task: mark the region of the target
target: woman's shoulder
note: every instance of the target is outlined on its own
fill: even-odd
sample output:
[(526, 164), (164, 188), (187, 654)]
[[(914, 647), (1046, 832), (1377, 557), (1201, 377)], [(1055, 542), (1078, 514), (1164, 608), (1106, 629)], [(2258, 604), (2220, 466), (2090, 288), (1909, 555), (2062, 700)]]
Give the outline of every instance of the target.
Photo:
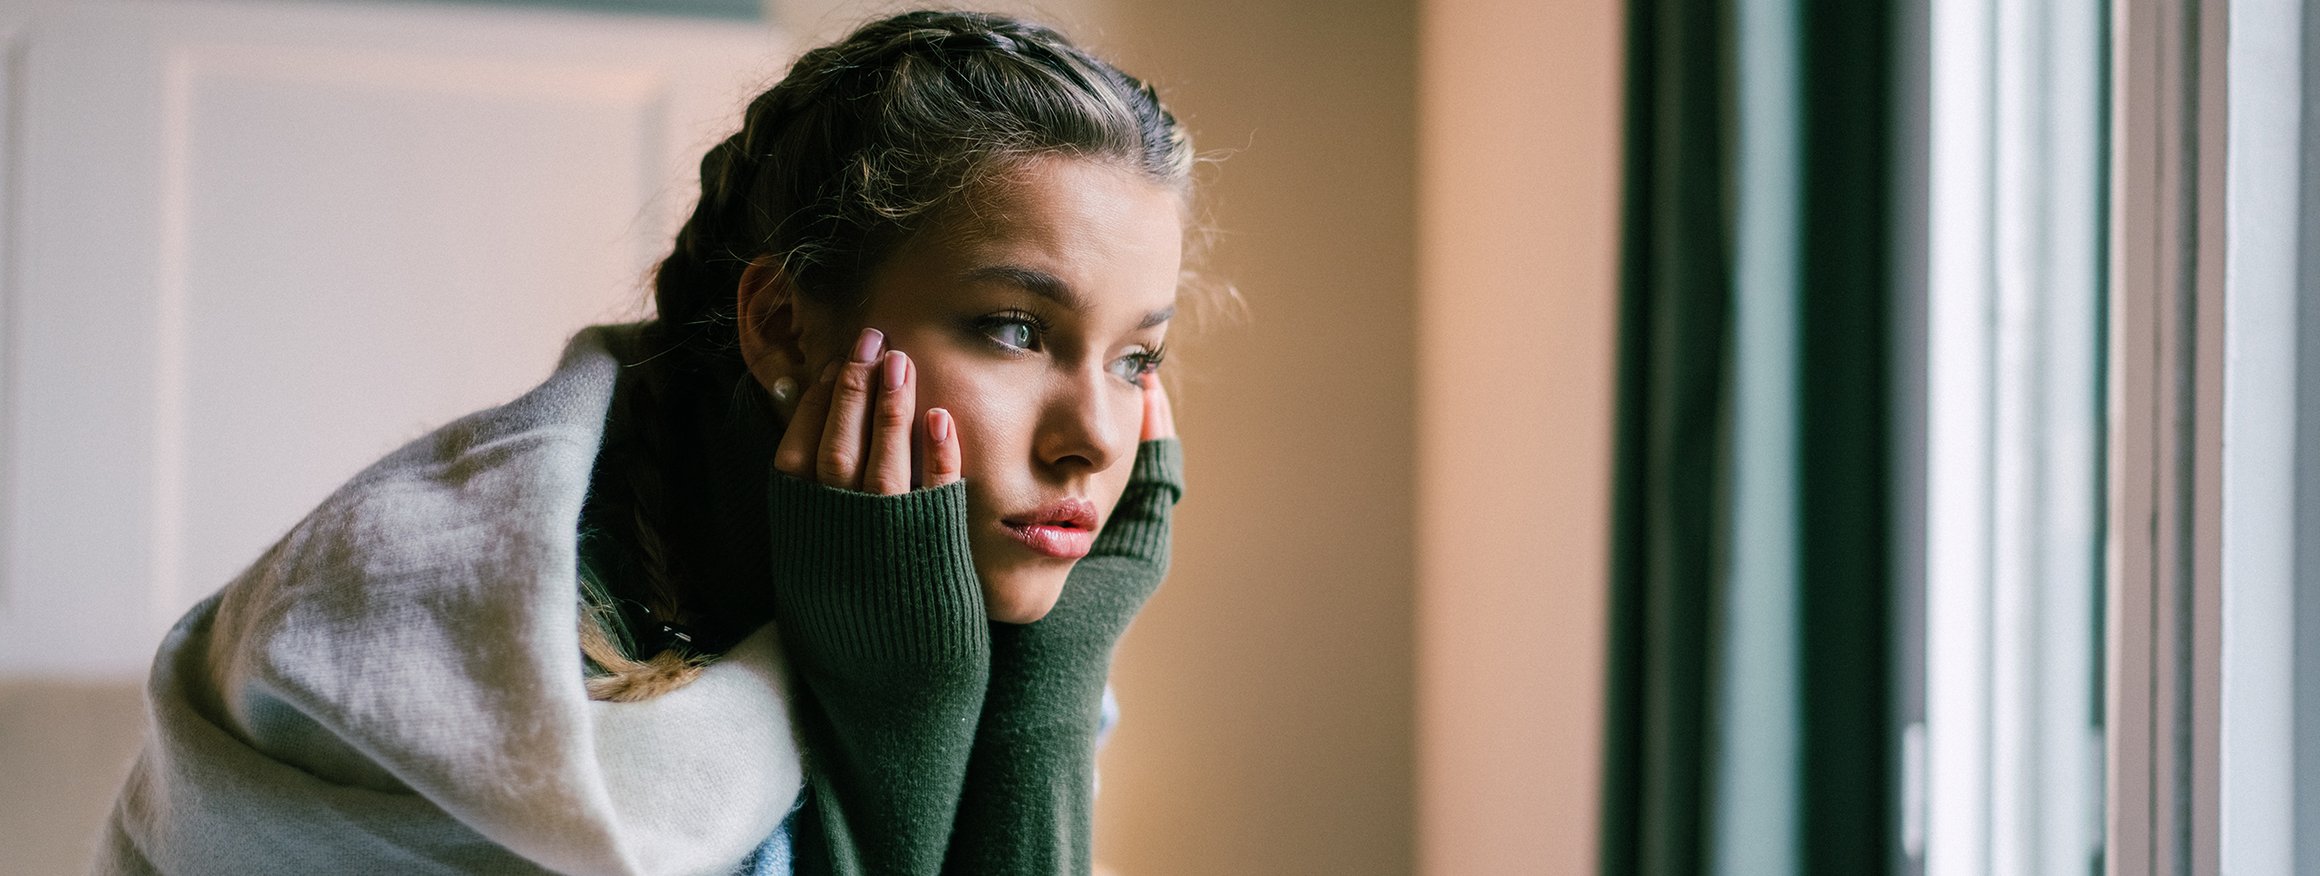
[(179, 626), (201, 624), (206, 683), (232, 721), (260, 738), (271, 714), (373, 713), (408, 690), (431, 689), (450, 701), (493, 695), (487, 674), (521, 672), (572, 634), (576, 525), (616, 361), (605, 351), (605, 328), (576, 335), (550, 378), (520, 398), (451, 422), (384, 457), (340, 487)]
[[(477, 486), (515, 486), (504, 479), (566, 481), (574, 474), (570, 453), (584, 454), (576, 471), (583, 480), (603, 433), (603, 425), (621, 363), (615, 352), (635, 326), (592, 326), (573, 336), (554, 370), (544, 382), (509, 402), (460, 417), (402, 446), (359, 473), (318, 508), (317, 516), (383, 499), (391, 501), (405, 497), (413, 488), (465, 503), (502, 497), (506, 489), (473, 489)], [(503, 479), (477, 483), (478, 477)]]
[[(577, 525), (618, 363), (605, 344), (616, 329), (598, 328), (576, 337), (553, 376), (518, 400), (456, 420), (386, 457), (343, 486), (238, 578), (187, 616), (163, 646), (149, 693), (160, 712), (181, 719), (153, 743), (166, 762), (259, 768), (320, 781), (312, 801), (421, 798), (496, 843), (552, 866), (619, 859), (711, 834), (731, 843), (761, 840), (789, 801), (779, 790), (798, 781), (797, 757), (784, 720), (752, 720), (708, 744), (665, 746), (669, 725), (694, 726), (737, 715), (786, 718), (777, 655), (736, 662), (700, 691), (647, 710), (616, 710), (588, 701), (580, 673), (576, 595)], [(705, 765), (764, 786), (762, 803), (715, 816), (671, 804), (639, 807), (634, 789), (650, 784), (627, 774), (640, 751), (646, 761), (690, 775)], [(348, 786), (387, 797), (348, 797)], [(717, 852), (738, 859), (745, 847)]]
[[(383, 594), (416, 589), (435, 602), (468, 579), (494, 576), (505, 586), (511, 574), (556, 571), (568, 582), (573, 539), (619, 363), (606, 346), (625, 326), (590, 327), (574, 337), (550, 378), (515, 400), (456, 419), (386, 455), (340, 486), (228, 588), (273, 596), (357, 590), (346, 608), (377, 607)], [(502, 599), (509, 595), (503, 585), (480, 594)]]
[[(576, 335), (552, 377), (520, 398), (451, 422), (387, 455), (335, 491), (216, 596), (214, 640), (236, 653), (229, 662), (276, 684), (320, 698), (337, 698), (350, 679), (378, 677), (382, 669), (403, 672), (504, 667), (519, 654), (477, 655), (478, 649), (537, 647), (537, 638), (572, 626), (577, 523), (617, 363), (604, 348), (605, 328)], [(434, 659), (468, 661), (464, 667), (426, 666)]]

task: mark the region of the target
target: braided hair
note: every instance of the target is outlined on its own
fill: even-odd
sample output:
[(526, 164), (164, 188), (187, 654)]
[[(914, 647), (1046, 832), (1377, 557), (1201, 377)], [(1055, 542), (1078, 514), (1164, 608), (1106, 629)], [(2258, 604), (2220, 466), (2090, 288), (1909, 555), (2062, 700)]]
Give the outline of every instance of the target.
[(609, 538), (625, 546), (625, 591), (618, 593), (597, 569), (582, 567), (581, 640), (592, 698), (619, 701), (644, 700), (688, 683), (712, 655), (687, 633), (721, 605), (706, 576), (687, 563), (686, 538), (708, 529), (697, 505), (671, 501), (699, 478), (699, 424), (675, 413), (754, 389), (740, 354), (735, 293), (745, 268), (768, 260), (782, 269), (799, 294), (840, 311), (860, 307), (872, 272), (903, 242), (942, 219), (983, 186), (1032, 158), (1059, 156), (1108, 163), (1187, 196), (1194, 159), (1190, 138), (1150, 86), (1093, 57), (1044, 25), (982, 12), (916, 11), (868, 23), (840, 41), (802, 54), (784, 78), (748, 103), (740, 130), (707, 151), (700, 164), (700, 199), (654, 276), (656, 315), (639, 333), (643, 364), (617, 399), (611, 420), (626, 425), (617, 441), (608, 435), (591, 488), (587, 538)]

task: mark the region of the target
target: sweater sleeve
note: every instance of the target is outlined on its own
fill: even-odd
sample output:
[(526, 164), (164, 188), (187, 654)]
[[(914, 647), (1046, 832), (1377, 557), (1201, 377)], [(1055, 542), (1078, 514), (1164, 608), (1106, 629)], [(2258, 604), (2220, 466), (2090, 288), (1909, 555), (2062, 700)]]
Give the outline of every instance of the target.
[(1141, 444), (1128, 487), (1089, 554), (1075, 565), (1054, 608), (1041, 620), (1025, 625), (991, 623), (992, 667), (946, 868), (952, 874), (1088, 873), (1091, 869), (1095, 739), (1101, 722), (1102, 700), (1114, 647), (1131, 620), (1158, 586), (1168, 565), (1169, 514), (1182, 492), (1181, 448), (1175, 439), (1158, 439)]
[(931, 874), (940, 870), (965, 776), (979, 708), (986, 693), (990, 654), (988, 623), (967, 537), (965, 482), (891, 497), (833, 488), (773, 473), (768, 493), (775, 612), (801, 685), (798, 718), (808, 760), (807, 804), (798, 824), (797, 871), (802, 874)]

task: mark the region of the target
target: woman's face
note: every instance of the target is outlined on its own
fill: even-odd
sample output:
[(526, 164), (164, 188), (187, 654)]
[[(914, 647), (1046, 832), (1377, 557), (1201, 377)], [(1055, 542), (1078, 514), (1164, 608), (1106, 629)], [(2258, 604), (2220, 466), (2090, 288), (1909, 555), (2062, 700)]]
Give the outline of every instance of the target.
[(996, 620), (1027, 624), (1044, 616), (1053, 606), (1076, 559), (1068, 550), (1040, 550), (1022, 527), (1076, 501), (1093, 507), (1098, 523), (1107, 522), (1124, 489), (1140, 438), (1143, 404), (1139, 377), (1156, 363), (1175, 306), (1180, 272), (1183, 216), (1176, 193), (1117, 167), (1079, 159), (1052, 158), (1033, 161), (998, 184), (960, 217), (907, 242), (872, 276), (863, 312), (842, 320), (800, 302), (801, 386), (827, 362), (848, 352), (862, 326), (877, 329), (916, 365), (918, 409), (946, 408), (955, 419), (968, 493), (970, 538), (989, 613)]

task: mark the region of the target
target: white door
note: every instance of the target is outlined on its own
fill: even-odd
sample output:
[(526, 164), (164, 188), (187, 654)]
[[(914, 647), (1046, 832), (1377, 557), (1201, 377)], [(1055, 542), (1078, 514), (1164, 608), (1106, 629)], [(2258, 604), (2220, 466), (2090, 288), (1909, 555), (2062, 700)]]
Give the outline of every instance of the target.
[(739, 109), (785, 62), (773, 31), (761, 25), (429, 4), (147, 2), (0, 5), (1, 94), (0, 208), (6, 264), (0, 272), (0, 673), (19, 677), (140, 678), (167, 624), (234, 575), (340, 482), (383, 453), (449, 418), (511, 398), (543, 377), (576, 327), (645, 315), (648, 275), (695, 196), (693, 170), (704, 149), (737, 125)]

